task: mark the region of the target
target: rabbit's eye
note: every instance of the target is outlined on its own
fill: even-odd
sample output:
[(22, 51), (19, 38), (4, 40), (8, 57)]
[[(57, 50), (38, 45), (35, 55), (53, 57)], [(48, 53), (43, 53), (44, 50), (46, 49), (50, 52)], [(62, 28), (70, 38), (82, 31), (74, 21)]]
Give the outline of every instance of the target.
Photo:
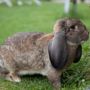
[(75, 29), (75, 25), (74, 25), (69, 28), (71, 29)]

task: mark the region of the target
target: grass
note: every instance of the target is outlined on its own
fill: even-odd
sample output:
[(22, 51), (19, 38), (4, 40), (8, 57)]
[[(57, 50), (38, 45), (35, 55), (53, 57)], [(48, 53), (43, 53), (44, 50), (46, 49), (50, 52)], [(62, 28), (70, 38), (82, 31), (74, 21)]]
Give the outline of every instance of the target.
[[(62, 4), (48, 3), (43, 3), (43, 5), (39, 7), (35, 6), (36, 5), (28, 6), (24, 6), (26, 5), (19, 7), (20, 6), (15, 6), (11, 8), (9, 8), (3, 5), (0, 5), (0, 43), (3, 43), (6, 38), (11, 35), (17, 32), (30, 31), (45, 32), (47, 33), (52, 32), (53, 28), (53, 26), (56, 20), (61, 18), (65, 17), (63, 10), (63, 6)], [(88, 40), (83, 46), (83, 53), (82, 60), (77, 64), (71, 66), (63, 75), (63, 81), (62, 79), (63, 86), (63, 90), (84, 90), (85, 87), (89, 85), (90, 85), (90, 83), (88, 79), (86, 79), (86, 74), (85, 74), (89, 68), (89, 73), (90, 71), (90, 41)], [(36, 75), (34, 76), (30, 76), (22, 77), (22, 82), (20, 83), (14, 83), (7, 81), (2, 78), (0, 78), (0, 90), (52, 90), (52, 87), (49, 82), (46, 78), (41, 76)], [(78, 7), (78, 13), (77, 17), (75, 16), (73, 17), (80, 18), (87, 27), (89, 30), (90, 28), (90, 7), (87, 5), (83, 4), (79, 4)], [(70, 14), (69, 17), (72, 17), (72, 14)], [(76, 84), (77, 82), (78, 84), (78, 85)], [(90, 73), (89, 74), (90, 76)]]

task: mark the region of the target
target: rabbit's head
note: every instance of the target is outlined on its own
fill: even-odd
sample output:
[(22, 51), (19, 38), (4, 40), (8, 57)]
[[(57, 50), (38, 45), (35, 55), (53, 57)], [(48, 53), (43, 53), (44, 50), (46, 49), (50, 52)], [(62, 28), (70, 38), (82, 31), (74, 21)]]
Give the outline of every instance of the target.
[(59, 20), (55, 23), (54, 28), (54, 33), (57, 33), (62, 30), (65, 30), (65, 34), (67, 41), (67, 42), (76, 44), (80, 44), (84, 41), (88, 40), (89, 36), (89, 33), (86, 27), (80, 20), (76, 19), (62, 19), (64, 20)]
[(87, 30), (85, 26), (80, 20), (76, 19), (64, 19), (62, 20), (58, 20), (54, 26), (54, 38), (50, 41), (48, 49), (49, 53), (49, 55), (52, 65), (57, 69), (62, 69), (65, 65), (67, 62), (68, 57), (68, 53), (70, 53), (67, 47), (73, 48), (72, 47), (71, 45), (75, 46), (73, 47), (75, 48), (73, 52), (76, 53), (77, 53), (75, 49), (80, 45), (80, 47), (78, 49), (80, 49), (79, 56), (77, 54), (74, 58), (74, 55), (72, 59), (73, 60), (76, 62), (79, 60), (75, 61), (75, 59), (79, 58), (77, 59), (80, 59), (81, 55), (81, 43), (84, 41), (88, 40), (89, 36), (89, 32)]

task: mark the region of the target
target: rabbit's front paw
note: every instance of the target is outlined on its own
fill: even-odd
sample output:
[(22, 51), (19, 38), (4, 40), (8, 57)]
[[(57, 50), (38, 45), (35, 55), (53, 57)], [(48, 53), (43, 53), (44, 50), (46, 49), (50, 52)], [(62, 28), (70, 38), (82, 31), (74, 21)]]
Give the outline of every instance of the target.
[(8, 80), (14, 82), (21, 82), (20, 76), (19, 78), (16, 74), (10, 73), (6, 76), (6, 80)]

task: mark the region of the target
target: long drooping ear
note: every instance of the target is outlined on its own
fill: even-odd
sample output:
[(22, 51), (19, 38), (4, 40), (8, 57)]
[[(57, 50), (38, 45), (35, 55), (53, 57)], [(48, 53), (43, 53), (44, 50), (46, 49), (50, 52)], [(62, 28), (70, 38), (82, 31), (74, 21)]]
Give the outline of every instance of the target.
[(57, 69), (62, 69), (66, 63), (67, 61), (67, 56), (68, 52), (65, 38), (65, 32), (63, 31), (61, 31), (55, 34), (53, 39), (49, 42), (48, 48), (50, 60), (53, 67)]
[(82, 47), (83, 46), (79, 45), (76, 51), (76, 55), (74, 61), (74, 63), (78, 63), (76, 62), (80, 61), (82, 54)]
[(63, 30), (62, 29), (64, 26), (65, 28), (66, 23), (66, 19), (61, 19), (63, 20), (57, 20), (54, 25), (53, 30), (54, 33), (56, 33)]

